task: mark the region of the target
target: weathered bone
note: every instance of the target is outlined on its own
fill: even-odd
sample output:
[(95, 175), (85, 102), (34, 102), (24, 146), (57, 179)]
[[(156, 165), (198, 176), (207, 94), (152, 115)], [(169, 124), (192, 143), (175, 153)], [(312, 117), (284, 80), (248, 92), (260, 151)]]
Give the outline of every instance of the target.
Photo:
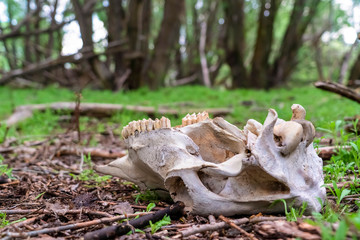
[(169, 192), (174, 201), (184, 201), (187, 210), (197, 214), (206, 215), (212, 214), (219, 215), (252, 214), (260, 212), (267, 213), (276, 213), (283, 212), (283, 204), (271, 205), (275, 200), (284, 199), (289, 203), (294, 201), (294, 206), (301, 206), (303, 201), (308, 202), (308, 212), (320, 210), (321, 206), (317, 198), (325, 200), (325, 190), (323, 186), (322, 161), (317, 155), (311, 143), (316, 133), (311, 122), (305, 120), (306, 111), (302, 106), (295, 104), (292, 107), (293, 115), (291, 121), (286, 121), (279, 119), (275, 110), (270, 109), (264, 125), (252, 119), (248, 121), (243, 131), (221, 118), (209, 119), (207, 113), (189, 114), (182, 119), (182, 126), (172, 128), (169, 119), (163, 117), (159, 120), (143, 120), (130, 122), (122, 131), (128, 150), (128, 155), (116, 160), (105, 166), (96, 166), (97, 171), (119, 177), (134, 182), (142, 188), (161, 189)]

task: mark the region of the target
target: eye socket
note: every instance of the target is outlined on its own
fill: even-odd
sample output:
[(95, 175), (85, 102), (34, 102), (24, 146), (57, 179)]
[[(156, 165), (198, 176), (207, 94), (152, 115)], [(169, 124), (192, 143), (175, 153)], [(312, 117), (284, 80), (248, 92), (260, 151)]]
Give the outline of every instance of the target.
[(199, 156), (199, 152), (192, 146), (188, 145), (190, 146), (186, 146), (186, 150), (192, 155), (197, 156)]

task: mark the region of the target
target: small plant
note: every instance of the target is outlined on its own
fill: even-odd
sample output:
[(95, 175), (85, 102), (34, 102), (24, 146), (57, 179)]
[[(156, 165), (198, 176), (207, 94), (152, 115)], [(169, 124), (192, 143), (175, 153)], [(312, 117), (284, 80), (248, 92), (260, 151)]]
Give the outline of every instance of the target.
[(6, 213), (0, 213), (0, 228), (2, 228), (11, 224), (17, 223), (23, 221), (27, 219), (25, 217), (18, 220), (17, 220), (10, 222), (7, 220), (6, 219)]
[(155, 206), (156, 208), (156, 204), (152, 202), (148, 204), (146, 210), (146, 212), (150, 212)]
[[(328, 137), (333, 138), (337, 146), (338, 145), (339, 145), (341, 141), (341, 137), (345, 136), (344, 135), (344, 133), (341, 127), (343, 125), (343, 121), (339, 120), (335, 121), (333, 121), (329, 123), (328, 128), (324, 128), (318, 127), (317, 130), (324, 132), (328, 134)], [(340, 137), (339, 138), (338, 133), (340, 133)]]
[(9, 178), (13, 178), (12, 173), (12, 168), (9, 168), (7, 164), (4, 164), (2, 163), (4, 159), (2, 155), (0, 155), (0, 176), (5, 175)]
[(145, 191), (139, 193), (135, 195), (135, 202), (137, 205), (139, 201), (154, 202), (158, 202), (159, 200), (159, 196), (153, 191), (149, 190), (145, 190)]
[(169, 216), (165, 215), (162, 220), (158, 221), (153, 224), (151, 220), (149, 223), (151, 228), (151, 233), (153, 234), (158, 231), (162, 227), (167, 225), (171, 223), (171, 220)]
[(85, 165), (89, 168), (84, 170), (78, 175), (72, 174), (69, 175), (72, 176), (75, 180), (86, 181), (94, 181), (99, 184), (104, 182), (110, 179), (111, 177), (110, 175), (106, 175), (102, 176), (99, 175), (94, 171), (92, 162), (91, 161), (91, 156), (89, 153), (87, 157), (86, 155), (83, 156)]
[(335, 232), (333, 232), (331, 224), (330, 226), (323, 223), (317, 224), (320, 226), (322, 239), (325, 240), (345, 240), (349, 227), (346, 223), (345, 221), (340, 221), (338, 227)]
[(324, 206), (322, 210), (322, 213), (317, 212), (313, 212), (312, 214), (317, 222), (322, 222), (326, 221), (327, 222), (334, 223), (339, 220), (339, 218), (340, 214), (338, 213), (332, 208), (330, 203), (329, 202), (325, 202), (325, 205), (319, 197), (318, 200), (322, 206)]
[(1, 124), (0, 122), (0, 144), (4, 142), (5, 142), (6, 138), (10, 128), (4, 124)]
[(6, 218), (6, 214), (4, 213), (0, 213), (0, 228), (2, 228), (8, 225), (9, 223), (8, 219), (7, 221)]
[(345, 188), (345, 186), (343, 186), (340, 190), (338, 187), (335, 181), (333, 181), (333, 188), (329, 187), (331, 186), (326, 186), (330, 191), (332, 195), (334, 195), (336, 198), (336, 204), (339, 208), (341, 202), (345, 196), (349, 195), (351, 191), (351, 190)]
[(281, 202), (283, 202), (285, 210), (285, 213), (287, 221), (297, 221), (297, 219), (302, 217), (305, 210), (306, 210), (308, 202), (303, 202), (301, 207), (297, 209), (290, 206), (290, 211), (287, 210), (287, 205), (285, 200), (284, 199), (280, 199)]

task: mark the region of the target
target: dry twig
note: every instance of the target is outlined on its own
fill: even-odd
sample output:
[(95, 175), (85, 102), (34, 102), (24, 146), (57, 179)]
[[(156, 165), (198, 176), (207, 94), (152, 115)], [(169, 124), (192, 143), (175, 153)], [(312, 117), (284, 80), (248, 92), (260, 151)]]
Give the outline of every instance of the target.
[(238, 226), (233, 222), (229, 219), (225, 217), (222, 215), (220, 215), (219, 218), (220, 219), (228, 224), (233, 228), (237, 229), (241, 233), (247, 237), (253, 240), (257, 240), (257, 239), (254, 235), (247, 232), (240, 227)]
[(85, 222), (72, 224), (56, 227), (50, 228), (46, 228), (38, 230), (27, 232), (8, 232), (4, 233), (5, 237), (7, 237), (7, 239), (16, 238), (24, 238), (35, 237), (39, 235), (44, 234), (55, 233), (63, 231), (76, 229), (83, 228), (99, 224), (109, 223), (117, 221), (128, 218), (129, 217), (133, 217), (146, 215), (153, 214), (153, 212), (142, 212), (142, 213), (123, 215), (113, 217), (109, 218), (103, 218)]
[(105, 212), (97, 211), (93, 210), (81, 209), (72, 210), (62, 211), (64, 210), (58, 211), (51, 211), (44, 209), (35, 209), (37, 210), (31, 209), (14, 209), (10, 210), (0, 210), (0, 213), (4, 213), (8, 215), (22, 214), (26, 214), (29, 215), (35, 213), (48, 214), (55, 213), (59, 215), (72, 214), (85, 214), (103, 217), (113, 217), (112, 215)]
[[(230, 225), (225, 222), (220, 222), (218, 223), (210, 224), (196, 225), (190, 228), (180, 231), (180, 234), (176, 236), (177, 238), (186, 237), (193, 235), (193, 234), (200, 233), (208, 231), (217, 231), (217, 230), (230, 228)], [(233, 220), (233, 223), (237, 225), (239, 225), (244, 224), (249, 222), (249, 219), (247, 218), (243, 218), (239, 219)]]

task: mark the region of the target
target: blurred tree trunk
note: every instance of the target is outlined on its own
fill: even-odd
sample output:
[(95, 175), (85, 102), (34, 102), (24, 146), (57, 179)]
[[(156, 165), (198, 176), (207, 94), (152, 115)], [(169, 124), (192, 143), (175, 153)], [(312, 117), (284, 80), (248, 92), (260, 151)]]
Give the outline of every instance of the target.
[(281, 44), (280, 52), (278, 56), (275, 60), (274, 65), (272, 71), (271, 81), (268, 82), (267, 88), (275, 86), (280, 86), (287, 82), (290, 75), (297, 63), (296, 58), (297, 53), (303, 43), (303, 36), (308, 25), (311, 21), (316, 13), (317, 7), (320, 1), (304, 0), (295, 1), (289, 23)]
[(170, 61), (170, 58), (172, 51), (175, 47), (179, 38), (179, 33), (181, 25), (182, 20), (184, 16), (185, 10), (185, 0), (166, 0), (164, 7), (164, 14), (161, 25), (160, 31), (156, 40), (155, 45), (154, 51), (150, 63), (148, 73), (149, 85), (151, 89), (155, 89), (162, 85), (166, 76)]
[[(41, 45), (40, 40), (40, 35), (38, 34), (37, 33), (34, 37), (34, 41), (31, 43), (34, 45), (35, 55), (36, 62), (39, 62), (41, 59), (42, 53), (40, 50)], [(40, 29), (40, 22), (41, 20), (40, 11), (37, 11), (35, 15), (35, 18), (34, 29)], [(42, 4), (39, 0), (35, 0), (37, 10), (42, 8)]]
[[(92, 37), (93, 31), (92, 16), (94, 9), (97, 0), (86, 0), (83, 4), (78, 0), (71, 0), (74, 8), (75, 15), (80, 27), (81, 36), (83, 43), (82, 51), (93, 51), (93, 42)], [(113, 75), (110, 71), (107, 65), (103, 62), (99, 60), (97, 56), (92, 57), (94, 58), (89, 58), (88, 64), (83, 63), (83, 71), (90, 76), (88, 77), (93, 80), (95, 84), (99, 84), (97, 81), (99, 78), (100, 82), (100, 87), (110, 89), (114, 89), (114, 81)]]
[[(24, 54), (25, 60), (23, 66), (27, 66), (28, 64), (32, 63), (32, 56), (31, 52), (32, 47), (31, 45), (30, 38), (29, 37), (25, 37), (24, 40), (24, 45), (25, 43), (24, 50)], [(29, 32), (31, 31), (30, 25), (30, 21), (27, 21), (25, 25), (26, 31)], [(31, 10), (30, 7), (31, 0), (27, 0), (27, 14), (29, 14)]]
[(244, 18), (245, 17), (244, 8), (245, 0), (230, 0), (222, 3), (225, 11), (225, 25), (226, 23), (225, 42), (226, 61), (229, 65), (231, 69), (232, 81), (232, 88), (247, 87), (251, 87), (251, 83), (248, 78), (246, 70), (244, 61), (245, 41)]
[[(197, 0), (186, 1), (188, 5), (187, 7), (187, 11), (186, 13), (189, 19), (190, 20), (185, 22), (186, 33), (185, 48), (185, 57), (183, 61), (181, 58), (180, 45), (176, 46), (178, 50), (175, 57), (178, 62), (176, 62), (178, 66), (178, 73), (177, 80), (181, 80), (190, 76), (194, 75), (198, 75), (200, 71), (199, 50), (198, 45), (199, 47), (200, 31), (200, 26), (198, 22), (198, 11), (196, 7)], [(197, 76), (195, 80), (200, 80)]]
[[(122, 5), (123, 1), (121, 0), (109, 0), (108, 13), (108, 43), (110, 44), (113, 42), (120, 41), (122, 38), (122, 34), (124, 25), (124, 21), (125, 17), (124, 12)], [(115, 65), (114, 74), (114, 82), (112, 86), (114, 90), (118, 90), (122, 87), (123, 83), (121, 81), (121, 77), (125, 71), (125, 65), (123, 61), (123, 56), (122, 52), (116, 52), (112, 55), (112, 59)]]
[[(8, 41), (12, 44), (7, 45), (6, 43), (9, 53), (8, 51), (8, 55), (10, 55), (9, 64), (11, 67), (12, 68), (17, 68), (17, 54), (16, 41), (12, 40), (14, 41)], [(8, 1), (8, 6), (7, 11), (8, 9), (9, 23), (9, 27), (12, 31), (14, 29), (13, 22), (13, 3), (10, 1)], [(6, 41), (5, 39), (4, 43)]]
[[(54, 49), (54, 37), (55, 31), (50, 31), (49, 34), (49, 38), (47, 46), (46, 57), (47, 58), (51, 57), (53, 49)], [(52, 7), (51, 16), (51, 20), (50, 27), (54, 27), (56, 24), (55, 16), (57, 11), (58, 4), (58, 0), (55, 0), (53, 5)]]
[(93, 30), (92, 20), (92, 16), (96, 2), (96, 0), (91, 0), (87, 1), (86, 0), (84, 4), (81, 4), (80, 0), (71, 0), (74, 8), (75, 15), (80, 27), (81, 36), (83, 43), (83, 44), (82, 48), (87, 50), (89, 49), (93, 49), (93, 42), (92, 38)]
[(129, 77), (130, 81), (128, 81), (127, 86), (128, 89), (136, 89), (144, 85), (143, 76), (143, 67), (145, 62), (145, 58), (148, 53), (148, 45), (150, 28), (151, 14), (151, 0), (131, 0), (129, 3), (129, 16), (127, 34), (129, 38), (130, 50), (134, 53), (140, 53), (140, 56), (130, 60), (130, 65), (131, 73)]
[(267, 83), (269, 79), (270, 71), (269, 58), (271, 51), (272, 46), (273, 34), (274, 23), (278, 8), (282, 0), (272, 0), (270, 1), (262, 1), (261, 9), (260, 9), (258, 21), (259, 25), (258, 26), (257, 35), (252, 63), (252, 67), (250, 76), (251, 82), (251, 87), (258, 88), (265, 88)]
[(347, 85), (351, 87), (354, 86), (359, 86), (358, 82), (357, 85), (356, 82), (359, 81), (360, 77), (360, 76), (360, 52), (357, 58), (350, 71), (350, 73), (349, 80)]

